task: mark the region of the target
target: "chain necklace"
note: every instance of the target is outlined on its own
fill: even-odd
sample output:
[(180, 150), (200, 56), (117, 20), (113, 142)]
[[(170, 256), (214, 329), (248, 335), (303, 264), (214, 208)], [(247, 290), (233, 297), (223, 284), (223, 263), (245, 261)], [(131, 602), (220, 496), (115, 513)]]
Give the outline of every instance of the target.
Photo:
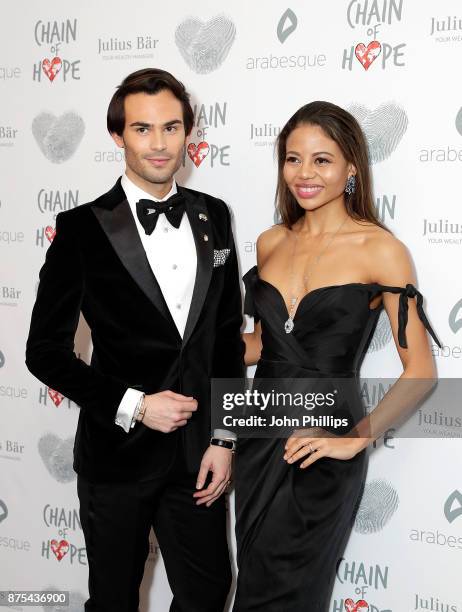
[[(347, 216), (342, 222), (324, 248), (316, 255), (310, 272), (305, 272), (303, 276), (303, 283), (306, 292), (307, 282), (308, 278), (313, 275), (313, 270), (319, 262), (321, 258), (349, 217)], [(286, 334), (291, 333), (294, 327), (294, 321), (293, 317), (298, 300), (299, 302), (300, 293), (296, 294), (293, 290), (290, 299), (289, 317), (285, 322), (284, 327)], [(294, 273), (294, 264), (296, 249), (298, 242), (298, 232), (295, 236), (291, 267), (290, 282), (291, 287), (293, 287)]]

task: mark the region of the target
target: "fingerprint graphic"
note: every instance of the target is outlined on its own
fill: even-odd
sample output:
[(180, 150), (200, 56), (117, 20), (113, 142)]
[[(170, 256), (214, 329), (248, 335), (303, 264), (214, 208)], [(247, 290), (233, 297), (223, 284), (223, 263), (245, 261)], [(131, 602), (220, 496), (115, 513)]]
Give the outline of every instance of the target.
[(407, 129), (408, 125), (408, 118), (406, 112), (399, 106), (392, 102), (382, 103), (378, 108), (371, 111), (361, 104), (352, 104), (348, 109), (353, 116), (358, 120), (365, 134), (368, 143), (370, 163), (373, 164), (386, 160), (392, 154), (398, 145)]
[(459, 134), (462, 135), (462, 106), (458, 111), (455, 122), (456, 128)]
[(54, 434), (48, 433), (39, 439), (38, 446), (39, 453), (47, 469), (52, 477), (57, 481), (63, 483), (68, 483), (75, 479), (76, 475), (72, 467), (73, 461), (73, 446), (74, 440), (72, 437), (62, 440)]
[(390, 341), (392, 337), (392, 331), (388, 316), (385, 310), (382, 310), (379, 315), (376, 327), (372, 338), (368, 347), (367, 352), (375, 352), (384, 348)]
[(37, 143), (44, 156), (53, 163), (61, 163), (68, 160), (76, 151), (84, 134), (85, 126), (82, 118), (74, 112), (67, 112), (57, 118), (53, 113), (43, 112), (32, 121), (32, 132)]
[(395, 512), (399, 504), (399, 498), (397, 492), (391, 484), (382, 479), (375, 479), (366, 484), (356, 516), (354, 530), (365, 535), (378, 532), (383, 529)]
[(193, 71), (199, 74), (207, 74), (219, 68), (226, 58), (235, 38), (236, 30), (234, 23), (227, 17), (223, 15), (218, 15), (205, 22), (193, 17), (184, 20), (177, 28), (175, 34), (175, 42), (184, 60)]

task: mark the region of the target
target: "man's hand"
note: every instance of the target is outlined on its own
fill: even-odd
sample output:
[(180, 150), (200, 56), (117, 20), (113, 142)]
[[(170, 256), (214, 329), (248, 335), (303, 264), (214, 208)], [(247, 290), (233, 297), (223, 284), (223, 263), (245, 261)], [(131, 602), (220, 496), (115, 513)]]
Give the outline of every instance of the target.
[(194, 493), (193, 497), (198, 498), (196, 505), (204, 504), (208, 507), (224, 492), (230, 480), (232, 472), (232, 451), (228, 449), (211, 445), (204, 454), (201, 463), (196, 485), (196, 489), (201, 489), (204, 485), (209, 471), (212, 471), (212, 480), (206, 489)]
[(191, 396), (182, 395), (169, 390), (166, 390), (161, 392), (145, 396), (146, 408), (142, 423), (152, 429), (167, 433), (173, 432), (180, 427), (185, 425), (191, 417), (192, 413), (197, 410), (197, 401)]

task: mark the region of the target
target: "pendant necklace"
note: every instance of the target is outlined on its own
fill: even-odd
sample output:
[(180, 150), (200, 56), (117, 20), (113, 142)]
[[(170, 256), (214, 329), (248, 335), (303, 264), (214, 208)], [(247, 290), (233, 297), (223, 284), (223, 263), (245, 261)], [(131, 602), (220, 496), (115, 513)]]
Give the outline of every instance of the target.
[[(303, 283), (306, 292), (307, 282), (308, 278), (313, 275), (313, 270), (320, 260), (322, 256), (330, 245), (348, 218), (348, 215), (347, 215), (330, 239), (325, 247), (315, 256), (313, 264), (310, 271), (303, 274)], [(290, 299), (289, 318), (285, 321), (284, 328), (287, 334), (291, 333), (294, 327), (294, 318), (293, 320), (296, 305), (299, 300), (300, 294), (298, 294), (294, 291), (292, 291)], [(298, 244), (298, 235), (296, 232), (295, 236), (291, 267), (290, 280), (290, 286), (293, 287), (294, 273), (294, 262), (297, 244)]]

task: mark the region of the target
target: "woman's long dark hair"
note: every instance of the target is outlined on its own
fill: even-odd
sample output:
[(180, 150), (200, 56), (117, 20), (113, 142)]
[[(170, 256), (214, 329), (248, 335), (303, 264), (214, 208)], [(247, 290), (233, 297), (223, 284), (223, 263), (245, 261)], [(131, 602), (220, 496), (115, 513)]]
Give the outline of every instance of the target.
[(379, 219), (374, 206), (372, 192), (372, 182), (369, 164), (368, 149), (365, 137), (357, 120), (349, 113), (337, 105), (324, 101), (314, 101), (302, 107), (290, 118), (277, 137), (276, 146), (278, 161), (278, 179), (275, 198), (277, 211), (284, 225), (290, 229), (295, 222), (305, 214), (305, 210), (300, 206), (290, 191), (284, 179), (283, 172), (286, 156), (286, 146), (287, 140), (292, 131), (299, 126), (305, 124), (319, 126), (340, 148), (345, 159), (354, 165), (357, 171), (356, 176), (356, 188), (354, 194), (345, 194), (345, 201), (347, 213), (355, 220), (370, 222), (389, 231)]

